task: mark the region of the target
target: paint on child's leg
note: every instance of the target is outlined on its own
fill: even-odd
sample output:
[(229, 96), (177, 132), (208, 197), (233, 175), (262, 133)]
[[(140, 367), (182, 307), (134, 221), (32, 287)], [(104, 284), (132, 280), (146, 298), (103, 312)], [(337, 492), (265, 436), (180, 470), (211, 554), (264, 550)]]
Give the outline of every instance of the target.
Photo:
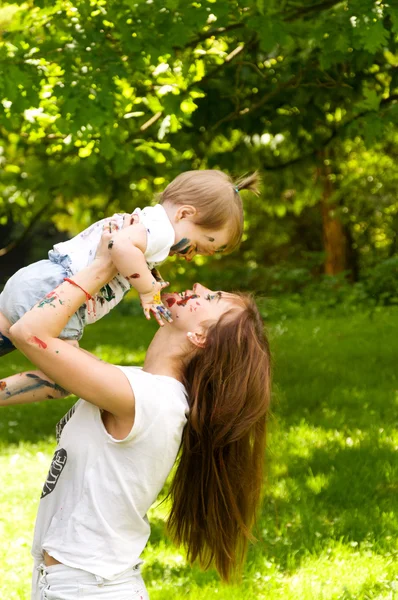
[(6, 396), (10, 396), (11, 394), (8, 389), (6, 381), (0, 381), (0, 392), (4, 392)]
[[(54, 382), (48, 381), (33, 373), (21, 373), (15, 382), (15, 375), (0, 382), (0, 400), (8, 400), (17, 396), (31, 392), (39, 392), (46, 388), (50, 391), (53, 390), (58, 393), (51, 396), (52, 399), (59, 394), (62, 398), (70, 393)], [(45, 397), (49, 398), (49, 393)]]
[(44, 297), (38, 305), (38, 308), (42, 308), (46, 305), (51, 305), (49, 306), (55, 307), (55, 304), (58, 300), (58, 303), (62, 305), (64, 302), (60, 300), (59, 296), (56, 292), (52, 291), (51, 291)]
[(37, 375), (33, 373), (27, 373), (25, 376), (36, 383), (32, 384), (36, 387), (32, 387), (28, 391), (44, 386), (49, 387), (49, 388), (54, 390), (65, 395), (69, 393), (69, 392), (57, 384), (55, 383), (42, 378)]
[(5, 355), (14, 350), (15, 350), (15, 346), (12, 343), (9, 338), (8, 338), (4, 335), (0, 333), (0, 356), (1, 356)]

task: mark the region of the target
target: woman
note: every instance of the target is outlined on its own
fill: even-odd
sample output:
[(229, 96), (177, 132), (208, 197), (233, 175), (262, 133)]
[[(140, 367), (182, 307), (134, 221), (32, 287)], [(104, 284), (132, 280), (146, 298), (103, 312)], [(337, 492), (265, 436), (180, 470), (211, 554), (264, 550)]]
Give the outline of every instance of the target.
[(10, 328), (11, 341), (54, 382), (81, 398), (57, 426), (58, 445), (43, 490), (36, 524), (33, 549), (36, 567), (32, 595), (33, 600), (69, 600), (83, 598), (122, 600), (148, 598), (139, 569), (140, 557), (150, 534), (146, 513), (160, 491), (174, 462), (181, 444), (181, 456), (170, 491), (172, 506), (168, 524), (174, 540), (185, 545), (189, 561), (198, 559), (204, 568), (213, 563), (223, 579), (228, 580), (231, 574), (242, 565), (260, 496), (265, 443), (265, 428), (270, 386), (270, 363), (268, 346), (257, 309), (250, 297), (218, 292), (214, 293), (198, 284), (184, 294), (165, 294), (164, 299), (172, 313), (173, 323), (157, 331), (148, 349), (143, 369), (108, 365), (57, 337), (73, 313), (116, 274), (106, 249), (110, 234), (104, 234), (98, 253), (92, 264), (55, 289), (57, 304), (39, 303)]

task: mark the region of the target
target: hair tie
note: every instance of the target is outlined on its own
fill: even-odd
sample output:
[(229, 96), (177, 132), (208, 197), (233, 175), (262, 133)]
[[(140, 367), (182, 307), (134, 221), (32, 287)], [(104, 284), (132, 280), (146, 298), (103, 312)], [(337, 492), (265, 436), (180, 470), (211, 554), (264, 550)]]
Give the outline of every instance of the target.
[(234, 190), (236, 193), (239, 193), (239, 191), (238, 187), (235, 187)]

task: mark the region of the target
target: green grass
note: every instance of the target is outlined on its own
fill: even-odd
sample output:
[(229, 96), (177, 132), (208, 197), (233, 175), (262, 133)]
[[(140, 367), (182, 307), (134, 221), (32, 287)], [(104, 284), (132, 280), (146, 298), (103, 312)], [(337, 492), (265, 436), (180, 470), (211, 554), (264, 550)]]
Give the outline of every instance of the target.
[[(183, 598), (194, 600), (217, 598), (221, 600), (398, 600), (398, 432), (398, 381), (397, 368), (398, 311), (385, 309), (370, 318), (364, 314), (281, 320), (270, 328), (275, 367), (274, 397), (268, 445), (266, 491), (257, 530), (258, 543), (251, 547), (241, 584), (233, 586), (222, 585), (213, 570), (206, 573), (186, 565), (183, 551), (174, 547), (164, 534), (165, 503), (151, 510), (152, 535), (145, 552), (144, 577), (152, 600)], [(70, 406), (71, 400), (1, 409), (0, 426), (0, 539), (0, 599), (28, 599), (31, 562), (29, 554), (38, 499), (54, 448), (54, 425)], [(141, 364), (147, 343), (154, 329), (140, 317), (122, 317), (114, 313), (85, 332), (84, 347), (110, 361), (125, 364)], [(30, 364), (19, 354), (14, 353), (1, 360), (1, 377), (25, 368)]]

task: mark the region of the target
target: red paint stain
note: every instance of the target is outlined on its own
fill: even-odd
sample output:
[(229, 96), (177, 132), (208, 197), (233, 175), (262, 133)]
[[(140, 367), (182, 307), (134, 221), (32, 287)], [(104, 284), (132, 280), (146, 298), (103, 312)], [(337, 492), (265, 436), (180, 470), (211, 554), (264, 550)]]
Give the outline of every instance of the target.
[(188, 301), (197, 297), (197, 295), (193, 294), (191, 296), (187, 296), (182, 299), (176, 303), (180, 306), (185, 306)]
[(7, 385), (5, 381), (0, 381), (0, 390), (4, 390), (6, 389), (6, 385)]
[(169, 307), (173, 306), (176, 301), (175, 298), (168, 298), (167, 297), (166, 302)]
[(200, 303), (198, 302), (196, 302), (196, 305), (200, 306)]
[(140, 278), (140, 274), (139, 273), (135, 273), (131, 275), (127, 278), (137, 279)]
[(37, 337), (36, 336), (32, 336), (29, 341), (30, 341), (36, 344), (39, 348), (44, 349), (48, 348), (47, 347), (47, 344)]

